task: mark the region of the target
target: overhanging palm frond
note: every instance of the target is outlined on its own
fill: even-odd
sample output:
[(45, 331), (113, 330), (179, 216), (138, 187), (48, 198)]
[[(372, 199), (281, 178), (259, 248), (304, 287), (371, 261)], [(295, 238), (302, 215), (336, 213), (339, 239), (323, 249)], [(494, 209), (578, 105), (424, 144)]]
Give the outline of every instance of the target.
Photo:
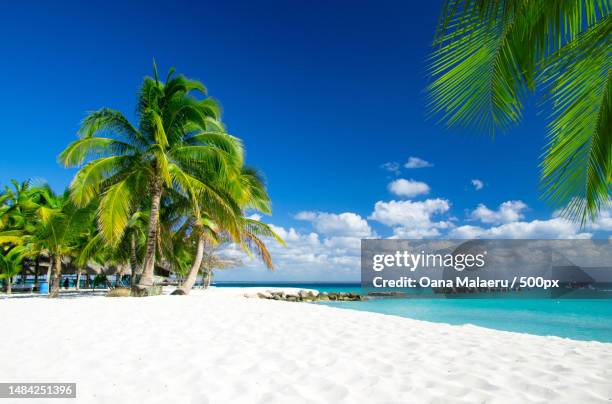
[[(488, 2), (496, 6), (486, 8), (489, 18), (484, 18), (479, 10), (480, 2), (471, 2), (451, 1), (447, 7), (454, 11), (442, 23), (444, 28), (439, 31), (431, 57), (430, 72), (434, 80), (428, 87), (428, 105), (433, 115), (438, 116), (450, 127), (457, 126), (475, 128), (491, 134), (498, 128), (504, 129), (521, 120), (522, 100), (527, 88), (533, 84), (523, 67), (532, 59), (528, 47), (518, 46), (525, 31), (522, 21), (514, 17), (520, 5), (509, 2)], [(512, 3), (514, 7), (507, 7), (508, 3)]]
[(587, 219), (594, 220), (597, 212), (610, 204), (610, 186), (612, 179), (612, 61), (610, 55), (610, 40), (612, 32), (612, 17), (607, 17), (561, 49), (548, 60), (542, 75), (542, 81), (548, 85), (552, 102), (553, 120), (549, 126), (549, 140), (542, 164), (542, 185), (544, 189), (544, 195), (558, 206), (567, 205), (565, 212), (569, 217), (582, 220), (583, 225)]
[(433, 115), (440, 117), (447, 125), (480, 129), (492, 133), (496, 128), (505, 129), (521, 119), (522, 100), (526, 92), (535, 90), (536, 84), (542, 82), (549, 88), (553, 106), (553, 121), (550, 126), (549, 141), (542, 165), (542, 183), (545, 197), (564, 209), (567, 216), (585, 223), (586, 219), (594, 220), (598, 212), (610, 203), (610, 100), (610, 13), (612, 6), (611, 0), (558, 0), (542, 1), (520, 0), (446, 0), (435, 37), (430, 67), (433, 81), (428, 87), (428, 104)]

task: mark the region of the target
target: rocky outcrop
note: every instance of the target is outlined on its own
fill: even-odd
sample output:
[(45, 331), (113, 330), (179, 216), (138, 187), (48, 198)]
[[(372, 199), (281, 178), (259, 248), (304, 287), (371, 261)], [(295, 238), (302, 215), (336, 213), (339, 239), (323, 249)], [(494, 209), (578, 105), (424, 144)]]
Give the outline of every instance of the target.
[(379, 297), (396, 297), (400, 298), (403, 297), (407, 297), (408, 295), (407, 293), (396, 291), (380, 291), (378, 292), (370, 292), (369, 291), (368, 296)]
[(347, 292), (320, 293), (315, 290), (267, 290), (254, 293), (248, 293), (244, 294), (244, 297), (295, 302), (306, 302), (329, 301), (360, 301), (367, 300), (367, 297), (357, 293)]

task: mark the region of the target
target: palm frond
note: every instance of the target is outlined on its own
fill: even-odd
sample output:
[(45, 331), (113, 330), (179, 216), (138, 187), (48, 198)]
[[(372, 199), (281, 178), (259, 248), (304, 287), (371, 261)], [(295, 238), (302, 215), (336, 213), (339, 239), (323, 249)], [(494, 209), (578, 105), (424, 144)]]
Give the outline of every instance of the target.
[(271, 238), (275, 240), (282, 246), (286, 246), (285, 241), (267, 224), (257, 220), (247, 218), (243, 218), (243, 226), (246, 231), (250, 234), (256, 235), (262, 237)]
[(430, 71), (435, 80), (428, 86), (428, 105), (433, 116), (439, 116), (450, 127), (457, 126), (475, 128), (491, 134), (498, 128), (505, 129), (521, 119), (522, 101), (526, 90), (531, 83), (529, 78), (521, 68), (530, 60), (529, 47), (519, 46), (523, 31), (520, 20), (513, 19), (504, 8), (504, 1), (491, 10), (491, 19), (483, 20), (475, 10), (479, 5), (468, 1), (467, 9), (451, 18), (437, 40), (436, 47), (431, 56)]
[(83, 121), (79, 133), (82, 138), (96, 136), (103, 134), (114, 135), (120, 139), (124, 139), (135, 147), (144, 147), (147, 143), (143, 136), (129, 121), (121, 112), (107, 108), (104, 108), (90, 113)]
[(87, 159), (106, 157), (117, 155), (122, 155), (136, 153), (138, 149), (127, 143), (108, 138), (94, 137), (85, 137), (71, 143), (59, 156), (58, 160), (66, 167), (72, 167), (81, 165)]
[(73, 201), (79, 206), (85, 206), (101, 191), (101, 187), (106, 179), (121, 171), (126, 170), (134, 160), (132, 156), (126, 156), (120, 155), (101, 158), (87, 163), (82, 169), (77, 172), (70, 185), (70, 194)]
[(544, 196), (557, 206), (567, 205), (565, 212), (570, 218), (582, 220), (583, 225), (587, 219), (594, 220), (597, 212), (610, 204), (610, 184), (612, 180), (612, 60), (610, 56), (610, 39), (612, 32), (612, 17), (607, 17), (564, 47), (550, 58), (542, 74), (543, 81), (548, 85), (552, 102), (553, 120), (549, 126), (548, 145), (542, 164), (542, 185), (544, 189)]
[(101, 197), (98, 209), (98, 223), (100, 232), (106, 241), (111, 245), (115, 245), (120, 241), (129, 220), (132, 211), (134, 195), (131, 188), (135, 179), (133, 174), (126, 178), (110, 186)]

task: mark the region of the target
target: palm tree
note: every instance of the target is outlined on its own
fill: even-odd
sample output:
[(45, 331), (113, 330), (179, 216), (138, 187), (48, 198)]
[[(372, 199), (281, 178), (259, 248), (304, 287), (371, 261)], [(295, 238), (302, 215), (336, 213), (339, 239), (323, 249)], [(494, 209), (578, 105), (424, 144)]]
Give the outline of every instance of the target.
[[(265, 237), (274, 239), (281, 244), (284, 244), (283, 240), (265, 223), (245, 217), (241, 214), (237, 219), (238, 237), (226, 231), (225, 224), (225, 218), (209, 214), (200, 215), (194, 210), (192, 218), (192, 233), (197, 240), (196, 245), (196, 250), (190, 270), (180, 289), (184, 294), (188, 294), (195, 283), (198, 274), (201, 269), (206, 247), (212, 247), (221, 241), (224, 234), (230, 236), (227, 241), (238, 242), (249, 256), (254, 249), (264, 263), (269, 269), (273, 269), (272, 259), (264, 241), (259, 237)], [(267, 214), (271, 214), (271, 204), (266, 189), (265, 183), (259, 173), (251, 167), (243, 167), (239, 175), (232, 180), (221, 184), (227, 193), (241, 209), (251, 209)], [(205, 212), (205, 205), (200, 210)]]
[(47, 254), (50, 260), (52, 272), (52, 279), (50, 283), (50, 298), (57, 297), (61, 286), (61, 275), (62, 263), (74, 256), (79, 244), (79, 240), (90, 229), (96, 213), (96, 203), (91, 203), (84, 207), (79, 207), (70, 200), (69, 192), (59, 195), (49, 194), (49, 203), (53, 210), (49, 212), (49, 215), (41, 219), (34, 234), (29, 240), (32, 250)]
[[(165, 83), (160, 81), (154, 64), (154, 76), (145, 78), (139, 93), (137, 108), (138, 126), (132, 125), (124, 115), (117, 111), (105, 108), (90, 114), (86, 117), (79, 132), (81, 138), (68, 146), (60, 155), (60, 161), (67, 166), (79, 166), (88, 161), (77, 173), (70, 186), (72, 200), (78, 206), (85, 206), (96, 196), (101, 195), (98, 213), (98, 225), (103, 238), (112, 245), (117, 245), (122, 238), (131, 216), (137, 209), (143, 195), (148, 195), (150, 210), (142, 275), (137, 286), (139, 293), (145, 293), (152, 286), (158, 238), (160, 203), (163, 194), (171, 190), (186, 196), (195, 204), (204, 202), (208, 212), (218, 212), (220, 216), (234, 214), (238, 209), (232, 202), (208, 183), (189, 173), (203, 170), (215, 172), (217, 177), (231, 177), (242, 164), (242, 147), (238, 139), (225, 133), (225, 129), (220, 120), (220, 106), (211, 98), (198, 98), (193, 94), (198, 93), (206, 96), (206, 90), (202, 83), (180, 76), (174, 76), (174, 69), (170, 70)], [(236, 228), (228, 230), (237, 233)]]
[(569, 218), (585, 221), (595, 219), (599, 211), (610, 205), (610, 185), (612, 181), (612, 59), (610, 55), (610, 36), (612, 32), (611, 0), (555, 0), (545, 1), (523, 0), (446, 0), (435, 37), (430, 69), (433, 79), (428, 88), (430, 110), (450, 126), (475, 128), (493, 134), (496, 129), (506, 129), (522, 119), (523, 101), (528, 93), (533, 92), (539, 87), (546, 91), (546, 96), (552, 107), (552, 120), (549, 125), (548, 143), (541, 165), (542, 172), (541, 181), (544, 197), (554, 204), (562, 207)]
[(242, 261), (238, 259), (233, 259), (223, 258), (219, 256), (216, 252), (216, 246), (211, 246), (205, 254), (204, 258), (202, 262), (201, 270), (202, 276), (202, 288), (207, 289), (211, 285), (214, 274), (214, 269), (225, 269), (231, 267), (236, 267), (241, 265)]
[(48, 185), (42, 184), (32, 186), (30, 181), (17, 182), (16, 180), (11, 180), (12, 188), (7, 186), (0, 197), (0, 244), (8, 251), (16, 246), (24, 246), (23, 253), (27, 252), (28, 257), (35, 256), (37, 264), (37, 272), (39, 259), (37, 251), (32, 251), (30, 243), (40, 221), (48, 217), (52, 211), (52, 207), (48, 205), (49, 194), (52, 193)]
[(7, 247), (5, 251), (0, 251), (0, 279), (4, 279), (6, 287), (6, 294), (12, 294), (12, 278), (22, 270), (22, 262), (27, 252), (26, 247), (22, 246), (17, 246), (10, 248)]

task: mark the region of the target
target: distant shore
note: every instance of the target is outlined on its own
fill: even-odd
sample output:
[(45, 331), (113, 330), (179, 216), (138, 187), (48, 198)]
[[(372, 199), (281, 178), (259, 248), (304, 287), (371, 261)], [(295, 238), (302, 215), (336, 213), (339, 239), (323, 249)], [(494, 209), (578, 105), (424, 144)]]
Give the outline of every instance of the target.
[(243, 298), (244, 288), (214, 288), (207, 291), (194, 290), (191, 296), (160, 296), (141, 299), (96, 297), (80, 299), (8, 299), (1, 301), (5, 344), (0, 379), (5, 382), (76, 382), (78, 403), (129, 402), (285, 403), (424, 402), (524, 402), (605, 403), (612, 399), (612, 344), (503, 332), (472, 326), (455, 326), (419, 321), (373, 313), (345, 310), (311, 304)]

